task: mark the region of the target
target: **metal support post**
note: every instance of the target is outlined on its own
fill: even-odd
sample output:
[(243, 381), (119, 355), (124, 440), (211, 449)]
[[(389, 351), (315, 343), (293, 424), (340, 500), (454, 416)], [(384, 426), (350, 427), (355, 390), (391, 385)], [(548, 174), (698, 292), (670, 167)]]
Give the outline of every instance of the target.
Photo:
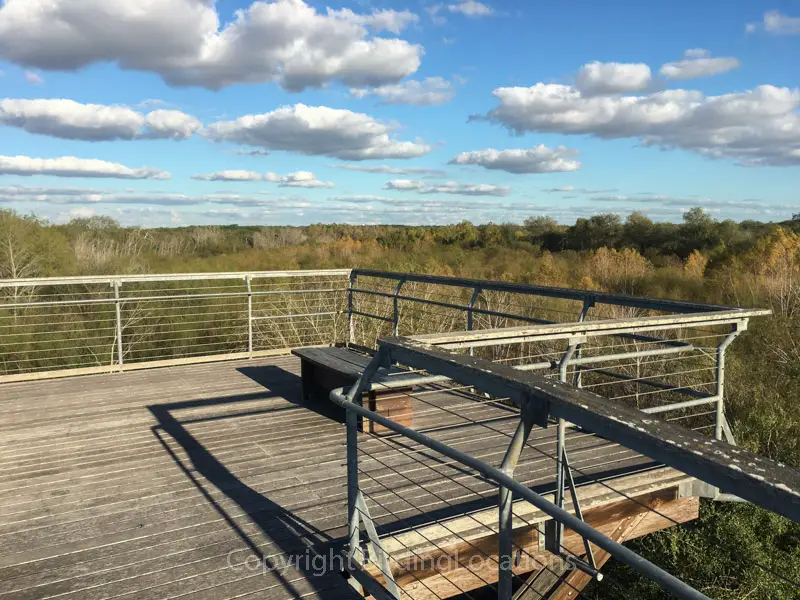
[(724, 394), (725, 372), (725, 350), (741, 332), (746, 329), (747, 321), (741, 321), (732, 325), (732, 329), (728, 334), (720, 343), (717, 348), (716, 362), (715, 393), (717, 399), (716, 408), (715, 439), (722, 440), (726, 422), (726, 418), (724, 412)]
[[(513, 538), (513, 516), (512, 512), (513, 504), (513, 493), (507, 488), (499, 485), (499, 541), (498, 564), (499, 571), (498, 588), (498, 600), (510, 600), (512, 596)], [(530, 433), (534, 420), (532, 410), (524, 408), (521, 413), (521, 418), (506, 452), (500, 468), (507, 475), (512, 476), (526, 441)]]
[(114, 292), (116, 320), (117, 363), (121, 372), (123, 368), (123, 354), (122, 331), (121, 306), (120, 294), (119, 290), (121, 283), (116, 280), (112, 282)]
[[(477, 286), (474, 290), (468, 305), (467, 306), (467, 330), (472, 332), (474, 325), (474, 314), (473, 310), (476, 304), (481, 292), (481, 288)], [(472, 355), (474, 354), (474, 348), (470, 347), (469, 350), (469, 354)]]
[(348, 340), (349, 344), (355, 344), (354, 320), (353, 322), (354, 313), (353, 315), (354, 305), (354, 294), (353, 290), (356, 288), (358, 276), (356, 272), (351, 271), (349, 279), (348, 292)]
[(402, 287), (405, 282), (405, 278), (401, 278), (398, 282), (393, 294), (393, 335), (399, 335), (399, 306), (398, 297), (400, 293)]
[[(564, 505), (565, 487), (565, 473), (564, 464), (566, 425), (566, 421), (559, 417), (557, 427), (557, 433), (556, 484), (555, 503), (558, 508), (563, 509)], [(560, 553), (562, 544), (564, 528), (563, 523), (558, 522), (556, 526), (555, 547)]]
[(559, 381), (566, 383), (568, 375), (567, 374), (569, 365), (572, 358), (580, 344), (585, 341), (585, 337), (573, 337), (569, 339), (567, 348), (559, 363)]
[(357, 506), (359, 493), (358, 458), (358, 418), (355, 412), (348, 410), (346, 414), (347, 473), (348, 523), (348, 560), (356, 559), (361, 563), (359, 539), (359, 515)]
[[(582, 309), (577, 322), (583, 322), (586, 318), (590, 309), (595, 305), (595, 298), (591, 296), (585, 296)], [(582, 387), (582, 372), (579, 368), (576, 372), (575, 380), (575, 384), (578, 388)], [(581, 347), (579, 343), (574, 354), (576, 358), (580, 358), (581, 354)]]
[(253, 315), (252, 294), (251, 275), (247, 274), (245, 277), (247, 291), (248, 319), (248, 350), (249, 358), (252, 358), (253, 354)]

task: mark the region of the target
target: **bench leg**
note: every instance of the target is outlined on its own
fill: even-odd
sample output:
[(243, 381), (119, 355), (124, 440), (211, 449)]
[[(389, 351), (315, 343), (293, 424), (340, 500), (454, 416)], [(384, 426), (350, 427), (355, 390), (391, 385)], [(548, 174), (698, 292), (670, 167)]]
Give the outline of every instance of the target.
[(301, 375), (304, 404), (309, 405), (313, 403), (316, 393), (315, 372), (314, 365), (306, 361), (301, 361)]

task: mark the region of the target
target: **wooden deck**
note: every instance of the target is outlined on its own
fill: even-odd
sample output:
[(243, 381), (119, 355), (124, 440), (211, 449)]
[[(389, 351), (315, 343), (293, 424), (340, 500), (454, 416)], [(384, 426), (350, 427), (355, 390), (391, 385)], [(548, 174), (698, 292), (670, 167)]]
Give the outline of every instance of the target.
[[(303, 557), (338, 551), (346, 535), (345, 430), (339, 422), (302, 404), (298, 359), (289, 356), (0, 385), (0, 600), (56, 598), (97, 600), (110, 598), (223, 600), (237, 598), (357, 598), (356, 593), (338, 573), (322, 573)], [(425, 544), (442, 523), (469, 513), (481, 521), (493, 502), (491, 486), (418, 450), (405, 439), (364, 435), (361, 447), (362, 484), (375, 518), (398, 551), (422, 544), (412, 530), (428, 531)], [(452, 401), (452, 393), (426, 395), (426, 404), (415, 407), (415, 427), (425, 427), (433, 436), (498, 465), (515, 423), (500, 407), (477, 403), (454, 414), (435, 408), (436, 402)], [(590, 477), (613, 478), (615, 488), (638, 492), (678, 485), (682, 479), (669, 469), (654, 469), (649, 460), (597, 438), (573, 431), (569, 443), (573, 465)], [(553, 488), (553, 461), (532, 451), (520, 463), (518, 478), (544, 493)], [(535, 446), (552, 451), (554, 430), (539, 430)], [(608, 490), (586, 486), (586, 494), (609, 504), (620, 497), (601, 499)], [(464, 538), (484, 534), (472, 525), (460, 530)], [(253, 561), (264, 558), (273, 569), (253, 570)], [(499, 433), (490, 435), (477, 421), (490, 424)], [(450, 530), (436, 534), (447, 540)]]

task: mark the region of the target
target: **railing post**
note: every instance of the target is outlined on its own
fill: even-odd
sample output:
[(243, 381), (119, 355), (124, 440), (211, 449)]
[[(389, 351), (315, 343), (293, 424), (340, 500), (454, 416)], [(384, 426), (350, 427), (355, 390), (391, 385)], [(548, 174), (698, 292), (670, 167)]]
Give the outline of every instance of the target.
[[(511, 600), (512, 596), (513, 558), (513, 495), (512, 491), (501, 485), (499, 489), (499, 497), (498, 501), (499, 515), (498, 562), (498, 600)], [(533, 412), (524, 407), (521, 412), (521, 419), (513, 436), (500, 467), (502, 471), (508, 475), (512, 476), (530, 432), (533, 424)]]
[[(590, 309), (595, 305), (595, 298), (588, 295), (584, 297), (582, 309), (577, 322), (583, 322), (586, 318)], [(576, 371), (575, 383), (578, 388), (582, 387), (582, 372), (579, 367)], [(581, 349), (579, 344), (576, 349), (575, 356), (576, 358), (580, 358), (581, 354)]]
[(733, 325), (732, 329), (717, 347), (716, 360), (715, 388), (716, 402), (715, 439), (722, 440), (726, 417), (724, 413), (724, 396), (725, 374), (725, 352), (727, 348), (740, 333), (746, 329), (747, 321), (743, 320)]
[[(557, 425), (557, 433), (556, 484), (555, 503), (560, 509), (564, 509), (565, 493), (565, 471), (564, 458), (565, 450), (566, 422), (563, 418), (559, 418)], [(564, 529), (563, 523), (559, 522), (556, 524), (555, 547), (560, 554)]]
[(353, 410), (347, 410), (346, 415), (347, 488), (348, 510), (348, 548), (347, 555), (348, 561), (356, 560), (361, 565), (361, 554), (360, 547), (358, 501), (359, 487), (358, 464), (358, 433), (357, 428), (358, 416)]
[(249, 358), (253, 357), (254, 342), (253, 337), (253, 313), (251, 275), (247, 274), (245, 278), (248, 296), (247, 295), (248, 313), (248, 350)]
[(121, 303), (119, 290), (121, 283), (116, 279), (112, 284), (114, 292), (115, 302), (116, 324), (117, 352), (117, 363), (120, 371), (123, 371), (123, 353), (122, 332)]
[[(566, 475), (564, 462), (565, 450), (566, 422), (563, 418), (559, 418), (557, 425), (556, 487), (555, 503), (560, 509), (564, 507)], [(569, 345), (559, 364), (559, 381), (567, 383), (569, 362), (576, 350), (582, 340), (579, 338), (573, 338), (569, 340)], [(555, 547), (560, 551), (563, 538), (564, 526), (560, 521), (556, 526)]]
[(357, 284), (357, 279), (358, 275), (355, 271), (351, 271), (349, 279), (348, 294), (348, 338), (349, 344), (354, 344), (355, 340), (354, 321), (353, 322), (354, 296), (354, 290)]
[(393, 335), (399, 335), (399, 308), (398, 297), (402, 287), (405, 283), (405, 279), (401, 278), (398, 282), (393, 294)]
[[(467, 308), (467, 330), (472, 332), (474, 325), (474, 314), (473, 310), (476, 304), (481, 292), (481, 287), (475, 287)], [(469, 354), (472, 355), (474, 354), (474, 350), (471, 346), (469, 349)]]

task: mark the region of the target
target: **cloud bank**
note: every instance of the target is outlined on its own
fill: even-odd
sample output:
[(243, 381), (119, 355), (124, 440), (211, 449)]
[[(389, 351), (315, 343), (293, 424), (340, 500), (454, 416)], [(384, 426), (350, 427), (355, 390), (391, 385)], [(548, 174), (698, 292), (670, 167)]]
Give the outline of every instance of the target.
[(230, 22), (223, 23), (212, 0), (6, 0), (0, 9), (0, 58), (19, 65), (47, 70), (74, 71), (96, 63), (116, 62), (120, 68), (156, 73), (172, 86), (199, 86), (214, 90), (238, 83), (276, 82), (286, 90), (295, 92), (337, 81), (351, 87), (378, 86), (398, 81), (418, 70), (423, 48), (402, 39), (373, 35), (384, 31), (395, 35), (418, 18), (408, 11), (379, 10), (361, 14), (345, 9), (319, 12), (301, 0), (259, 0), (237, 11)]
[(51, 159), (35, 158), (24, 156), (0, 156), (0, 175), (19, 175), (23, 176), (44, 175), (60, 177), (77, 177), (131, 179), (155, 179), (162, 180), (171, 178), (171, 174), (165, 171), (148, 167), (136, 168), (130, 168), (122, 164), (95, 159), (86, 159), (69, 156)]
[(377, 121), (366, 114), (321, 106), (315, 107), (298, 104), (280, 108), (265, 114), (246, 115), (233, 121), (221, 121), (210, 125), (207, 129), (207, 137), (218, 142), (230, 142), (272, 150), (281, 150), (310, 155), (324, 155), (346, 160), (357, 160), (395, 158), (414, 158), (428, 153), (432, 148), (422, 143), (395, 140), (392, 134), (392, 127)]
[(180, 111), (159, 109), (144, 114), (125, 106), (115, 105), (84, 104), (68, 99), (0, 99), (0, 125), (18, 128), (30, 133), (71, 140), (98, 141), (145, 139), (185, 139), (202, 130), (202, 124), (195, 118)]

